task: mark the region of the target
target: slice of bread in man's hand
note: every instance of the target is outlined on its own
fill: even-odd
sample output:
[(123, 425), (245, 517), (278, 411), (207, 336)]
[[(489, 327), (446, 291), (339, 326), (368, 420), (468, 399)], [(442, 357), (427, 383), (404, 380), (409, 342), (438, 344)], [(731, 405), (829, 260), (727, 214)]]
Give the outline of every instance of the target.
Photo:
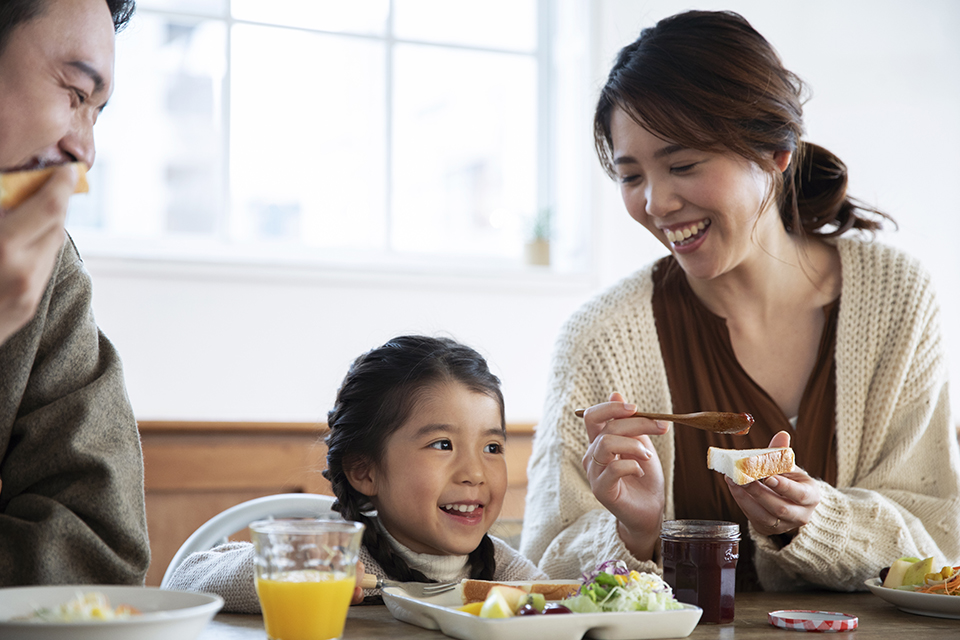
[[(0, 209), (13, 209), (38, 190), (49, 178), (51, 174), (57, 167), (52, 165), (41, 169), (28, 170), (5, 173), (0, 173)], [(77, 168), (78, 177), (74, 193), (87, 193), (89, 188), (86, 178), (87, 165), (82, 162), (73, 162), (73, 166)]]
[(485, 601), (491, 588), (495, 586), (507, 586), (521, 589), (529, 593), (541, 593), (547, 601), (561, 600), (575, 594), (582, 585), (577, 581), (552, 581), (548, 580), (540, 582), (511, 582), (507, 583), (469, 579), (463, 579), (457, 588), (462, 600), (463, 604)]
[(795, 461), (794, 452), (791, 447), (740, 450), (709, 447), (707, 457), (707, 468), (717, 471), (726, 475), (739, 485), (747, 484), (756, 480), (793, 470)]

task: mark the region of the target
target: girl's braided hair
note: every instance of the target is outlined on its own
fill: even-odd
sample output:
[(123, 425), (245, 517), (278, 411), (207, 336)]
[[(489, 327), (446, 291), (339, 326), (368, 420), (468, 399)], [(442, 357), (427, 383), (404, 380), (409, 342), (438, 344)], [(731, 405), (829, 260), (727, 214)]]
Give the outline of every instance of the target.
[[(419, 571), (412, 569), (380, 534), (378, 526), (368, 514), (374, 509), (370, 499), (352, 487), (344, 470), (358, 463), (379, 465), (383, 458), (387, 440), (410, 416), (423, 391), (439, 383), (456, 382), (471, 390), (495, 398), (500, 408), (501, 427), (505, 426), (504, 405), (499, 379), (489, 371), (486, 361), (478, 352), (451, 339), (408, 335), (398, 337), (360, 356), (352, 364), (339, 389), (333, 409), (328, 413), (327, 466), (322, 475), (331, 483), (336, 500), (334, 507), (344, 518), (364, 523), (363, 545), (390, 578), (401, 581), (434, 582)], [(489, 535), (484, 535), (480, 545), (469, 554), (470, 576), (475, 579), (492, 579), (495, 571), (494, 547)]]

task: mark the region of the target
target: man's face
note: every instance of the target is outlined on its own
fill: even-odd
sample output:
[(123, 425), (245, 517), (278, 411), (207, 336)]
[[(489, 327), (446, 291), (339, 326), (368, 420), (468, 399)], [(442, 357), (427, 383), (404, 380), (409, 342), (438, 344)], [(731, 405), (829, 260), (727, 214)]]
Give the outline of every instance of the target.
[(0, 171), (31, 168), (77, 160), (92, 166), (95, 154), (93, 127), (99, 114), (113, 91), (114, 55), (114, 24), (105, 0), (46, 0), (45, 8), (39, 17), (19, 25), (14, 30), (0, 56)]

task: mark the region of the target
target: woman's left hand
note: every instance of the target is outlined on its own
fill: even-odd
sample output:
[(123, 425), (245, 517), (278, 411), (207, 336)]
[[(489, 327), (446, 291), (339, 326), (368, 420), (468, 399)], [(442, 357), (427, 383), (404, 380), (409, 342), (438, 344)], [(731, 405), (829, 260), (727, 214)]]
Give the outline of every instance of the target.
[[(725, 478), (732, 495), (758, 533), (766, 536), (795, 532), (810, 521), (813, 513), (820, 500), (820, 494), (816, 483), (807, 473), (800, 471), (795, 471), (774, 476), (742, 486), (735, 483), (729, 478)], [(790, 435), (782, 430), (774, 436), (769, 445), (771, 447), (784, 447), (790, 445)]]

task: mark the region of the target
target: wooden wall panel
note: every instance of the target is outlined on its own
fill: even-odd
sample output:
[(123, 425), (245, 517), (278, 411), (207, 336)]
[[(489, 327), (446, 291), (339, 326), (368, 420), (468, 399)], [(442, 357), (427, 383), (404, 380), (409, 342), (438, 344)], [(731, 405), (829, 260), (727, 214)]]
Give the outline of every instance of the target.
[(160, 491), (193, 490), (237, 490), (271, 486), (284, 486), (317, 493), (329, 493), (329, 483), (321, 476), (327, 449), (322, 445), (301, 437), (273, 436), (259, 437), (253, 434), (243, 434), (238, 436), (227, 436), (188, 438), (172, 438), (168, 436), (149, 443), (149, 459), (145, 461), (145, 483), (152, 489)]
[[(329, 484), (320, 474), (325, 464), (326, 449), (322, 442), (324, 425), (297, 423), (214, 423), (192, 422), (140, 422), (144, 459), (147, 518), (151, 543), (152, 561), (145, 584), (158, 587), (170, 560), (189, 535), (212, 516), (234, 505), (260, 496), (290, 492), (332, 494)], [(516, 541), (523, 514), (526, 486), (526, 466), (532, 446), (533, 424), (508, 425), (507, 447), (508, 487), (501, 515), (502, 526)], [(245, 532), (240, 532), (239, 539), (247, 539)]]

